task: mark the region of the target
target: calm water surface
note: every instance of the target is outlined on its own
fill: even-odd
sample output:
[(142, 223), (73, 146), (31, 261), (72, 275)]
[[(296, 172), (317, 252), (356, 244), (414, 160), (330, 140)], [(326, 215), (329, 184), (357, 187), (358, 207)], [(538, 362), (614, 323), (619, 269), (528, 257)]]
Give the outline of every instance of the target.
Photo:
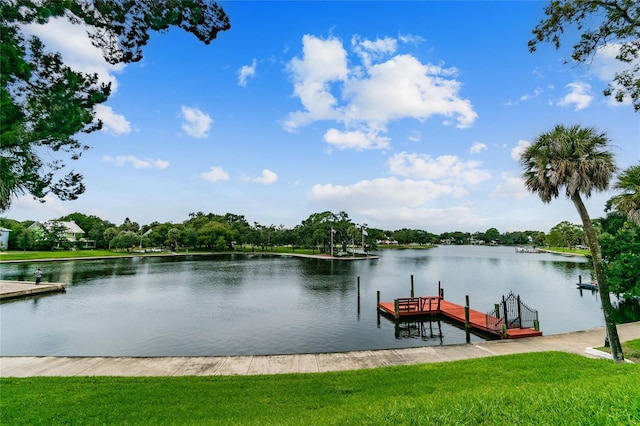
[[(311, 353), (455, 344), (465, 342), (465, 331), (443, 321), (415, 323), (397, 330), (393, 322), (377, 315), (376, 292), (380, 290), (382, 302), (409, 296), (412, 276), (416, 295), (436, 295), (439, 280), (447, 300), (464, 305), (465, 295), (469, 295), (471, 308), (487, 313), (508, 292), (518, 293), (527, 305), (539, 311), (541, 330), (547, 335), (604, 326), (598, 293), (576, 290), (578, 275), (589, 281), (591, 270), (585, 259), (546, 254), (522, 254), (509, 247), (441, 246), (430, 250), (383, 250), (377, 260), (337, 261), (262, 255), (215, 255), (50, 262), (43, 264), (44, 281), (68, 283), (67, 293), (7, 302), (0, 305), (0, 355), (129, 356), (202, 356)], [(35, 263), (2, 264), (0, 275), (2, 279), (32, 280)], [(358, 277), (360, 281), (360, 304), (357, 297)], [(472, 336), (472, 341), (481, 341), (480, 337)]]

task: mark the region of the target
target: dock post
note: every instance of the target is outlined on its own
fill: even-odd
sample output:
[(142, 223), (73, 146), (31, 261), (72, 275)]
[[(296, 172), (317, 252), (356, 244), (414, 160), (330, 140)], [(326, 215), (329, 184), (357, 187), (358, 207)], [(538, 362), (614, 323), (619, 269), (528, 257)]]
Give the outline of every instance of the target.
[(361, 305), (360, 300), (360, 278), (358, 275), (357, 280), (357, 308), (359, 314)]
[(538, 320), (534, 320), (534, 330), (539, 331), (540, 331), (539, 322)]
[(470, 333), (469, 302), (469, 297), (470, 296), (466, 295), (465, 316), (465, 325), (466, 343), (470, 343)]
[(378, 290), (377, 293), (377, 301), (376, 306), (379, 307), (380, 305), (380, 299), (381, 301), (380, 294), (380, 290)]
[(504, 295), (503, 294), (503, 299), (502, 304), (503, 302), (504, 318), (504, 327), (506, 327), (508, 328), (509, 321), (508, 320), (508, 315), (506, 299)]
[(580, 274), (578, 278), (578, 283), (581, 284), (582, 284), (582, 278)]
[(410, 296), (411, 298), (415, 297), (414, 294), (414, 277), (415, 276), (411, 275), (411, 289)]
[(400, 316), (399, 311), (399, 306), (398, 299), (394, 299), (394, 313), (395, 319), (399, 319)]

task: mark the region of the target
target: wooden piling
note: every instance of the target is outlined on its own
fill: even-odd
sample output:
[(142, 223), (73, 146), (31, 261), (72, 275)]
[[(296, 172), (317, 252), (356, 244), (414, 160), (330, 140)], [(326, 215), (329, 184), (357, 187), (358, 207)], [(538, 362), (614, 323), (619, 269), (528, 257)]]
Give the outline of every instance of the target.
[(470, 317), (469, 308), (470, 310), (469, 301), (469, 297), (470, 296), (466, 295), (465, 316), (465, 325), (466, 343), (470, 343)]
[(411, 288), (410, 297), (415, 297), (414, 294), (414, 277), (415, 276), (411, 275)]
[(361, 304), (360, 302), (361, 298), (360, 300), (360, 278), (358, 275), (357, 280), (357, 304), (358, 314), (360, 311)]

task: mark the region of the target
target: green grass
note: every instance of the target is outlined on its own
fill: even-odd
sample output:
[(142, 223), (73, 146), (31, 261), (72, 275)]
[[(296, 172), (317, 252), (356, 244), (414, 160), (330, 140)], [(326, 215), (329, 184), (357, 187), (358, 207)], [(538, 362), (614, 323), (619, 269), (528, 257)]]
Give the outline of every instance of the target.
[(522, 354), (443, 363), (330, 373), (254, 376), (124, 378), (120, 377), (48, 377), (0, 379), (0, 425), (116, 424), (148, 424), (295, 425), (622, 425), (640, 424), (640, 366), (636, 364), (616, 364), (606, 360), (592, 359), (573, 354), (549, 352), (532, 354)]
[(6, 251), (0, 253), (0, 261), (21, 260), (42, 260), (51, 259), (74, 258), (99, 257), (124, 256), (131, 254), (126, 251), (96, 250), (63, 250), (59, 251)]
[[(635, 339), (637, 340), (633, 340), (621, 343), (622, 348), (625, 359), (631, 360), (636, 363), (640, 363), (640, 339)], [(596, 349), (604, 352), (611, 353), (610, 347), (599, 347), (594, 349)]]
[(583, 255), (587, 255), (591, 252), (587, 249), (578, 249), (572, 248), (570, 249), (566, 247), (547, 247), (544, 249), (551, 251), (561, 253), (574, 254)]
[[(134, 256), (157, 255), (162, 254), (166, 255), (170, 252), (156, 253), (152, 252), (144, 253), (135, 251), (131, 252), (124, 250), (70, 250), (66, 251), (8, 251), (0, 252), (0, 261), (10, 261), (23, 260), (27, 261), (44, 260), (51, 260), (67, 258), (73, 259), (78, 258), (99, 257)], [(268, 248), (263, 251), (258, 248), (255, 251), (248, 247), (242, 248), (238, 247), (233, 251), (229, 250), (219, 252), (189, 249), (188, 254), (230, 253), (237, 252), (247, 253), (256, 252), (270, 254), (268, 253), (289, 254), (321, 254), (316, 250), (297, 248), (295, 250), (290, 247), (278, 247)], [(183, 249), (178, 252), (179, 255), (184, 255), (188, 253)]]
[(404, 245), (397, 244), (399, 245), (380, 245), (379, 244), (378, 249), (428, 249), (436, 247), (435, 245), (431, 245), (427, 244), (423, 245), (416, 245), (412, 244)]

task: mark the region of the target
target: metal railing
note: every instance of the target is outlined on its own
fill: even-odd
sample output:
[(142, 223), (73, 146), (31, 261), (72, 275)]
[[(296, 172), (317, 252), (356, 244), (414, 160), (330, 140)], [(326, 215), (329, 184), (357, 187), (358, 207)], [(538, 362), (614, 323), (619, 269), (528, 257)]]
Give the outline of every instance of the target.
[(508, 296), (503, 296), (501, 302), (494, 305), (494, 309), (486, 314), (486, 328), (499, 334), (503, 334), (507, 329), (522, 328), (530, 328), (538, 330), (539, 328), (538, 311), (531, 308), (521, 301), (520, 296), (510, 292)]

